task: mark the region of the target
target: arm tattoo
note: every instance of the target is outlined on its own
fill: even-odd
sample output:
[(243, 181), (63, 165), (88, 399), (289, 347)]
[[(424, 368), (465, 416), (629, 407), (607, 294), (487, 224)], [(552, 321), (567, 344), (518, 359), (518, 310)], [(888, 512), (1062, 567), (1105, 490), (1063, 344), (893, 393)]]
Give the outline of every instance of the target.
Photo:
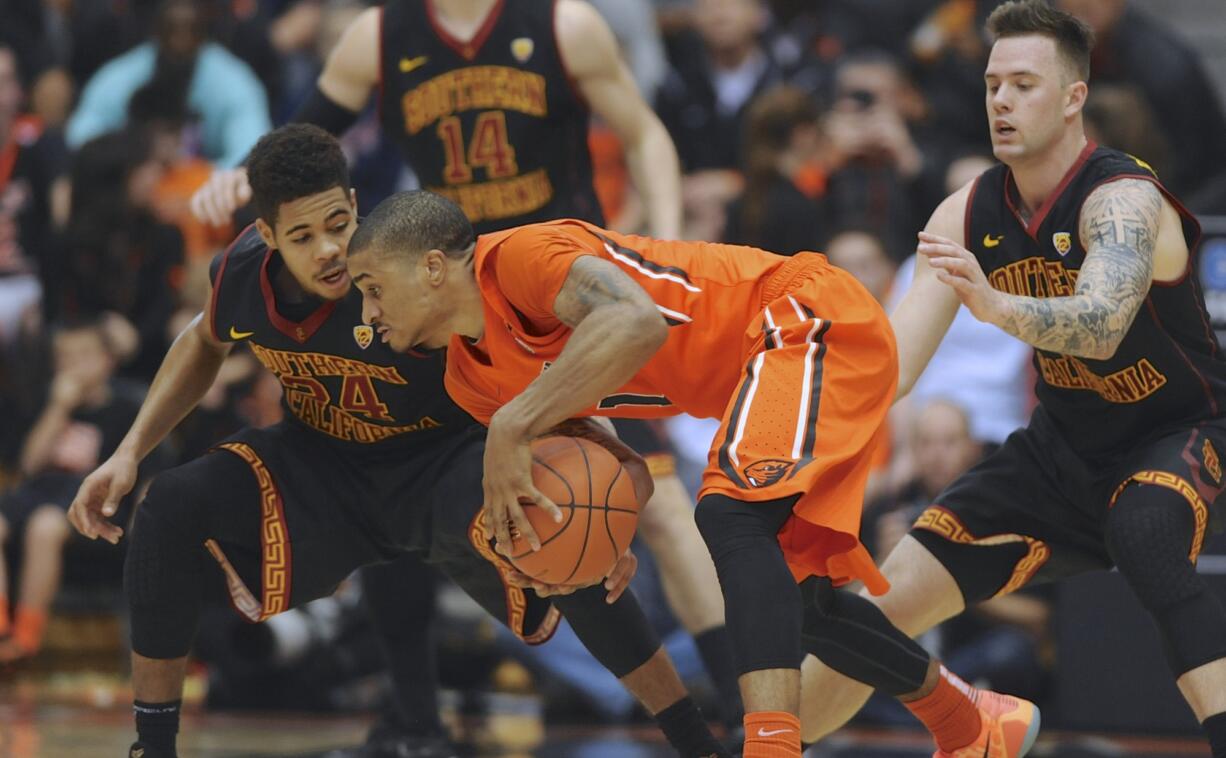
[(642, 288), (614, 264), (596, 256), (585, 255), (575, 259), (564, 284), (555, 299), (553, 310), (557, 318), (569, 326), (574, 327), (598, 307), (617, 304), (629, 304), (640, 307), (646, 307), (655, 312), (654, 303)]
[(1081, 209), (1079, 233), (1087, 254), (1078, 275), (1075, 295), (1055, 298), (1008, 297), (1008, 310), (1001, 323), (1002, 328), (1037, 348), (1076, 356), (1103, 359), (1111, 356), (1130, 327), (1151, 286), (1154, 251), (1163, 199), (1155, 184), (1145, 180), (1123, 179), (1101, 186), (1090, 195)]

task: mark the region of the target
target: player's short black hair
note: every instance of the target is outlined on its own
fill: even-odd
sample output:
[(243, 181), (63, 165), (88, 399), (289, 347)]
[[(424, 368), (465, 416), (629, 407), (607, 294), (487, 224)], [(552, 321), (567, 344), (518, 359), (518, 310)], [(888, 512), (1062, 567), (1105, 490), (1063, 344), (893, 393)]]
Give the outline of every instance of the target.
[(349, 242), (348, 253), (350, 257), (371, 249), (382, 256), (389, 254), (415, 256), (435, 248), (455, 258), (465, 254), (475, 241), (475, 235), (471, 224), (459, 206), (447, 198), (425, 190), (416, 190), (397, 193), (382, 201), (361, 223)]
[(249, 182), (257, 215), (274, 228), (278, 212), (282, 204), (320, 193), (338, 187), (346, 193), (350, 187), (347, 161), (336, 138), (318, 127), (307, 124), (290, 124), (274, 130), (263, 136), (252, 149), (246, 161)]
[(1043, 0), (1012, 0), (996, 8), (987, 19), (987, 28), (994, 41), (1004, 38), (1031, 35), (1045, 36), (1053, 40), (1059, 53), (1071, 67), (1081, 81), (1088, 81), (1090, 74), (1090, 57), (1094, 44), (1094, 33), (1088, 25), (1071, 14), (1054, 8)]

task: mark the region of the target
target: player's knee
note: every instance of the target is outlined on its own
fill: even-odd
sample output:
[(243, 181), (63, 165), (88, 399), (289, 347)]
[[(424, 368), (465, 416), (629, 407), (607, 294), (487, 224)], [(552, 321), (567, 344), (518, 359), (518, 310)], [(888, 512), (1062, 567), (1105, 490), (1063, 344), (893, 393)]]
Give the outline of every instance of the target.
[(158, 659), (176, 658), (187, 654), (197, 626), (201, 593), (204, 530), (207, 487), (199, 479), (204, 472), (189, 464), (159, 475), (136, 510), (124, 570), (124, 585), (131, 615), (132, 648), (142, 656)]
[(1178, 493), (1164, 488), (1134, 484), (1125, 489), (1109, 513), (1105, 527), (1105, 541), (1109, 554), (1144, 606), (1152, 611), (1181, 602), (1198, 593), (1203, 585), (1189, 556), (1195, 531), (1194, 515), (1187, 501)]
[(1226, 656), (1226, 637), (1220, 633), (1226, 625), (1226, 609), (1197, 572), (1189, 555), (1196, 528), (1193, 510), (1180, 494), (1163, 488), (1133, 484), (1125, 490), (1109, 513), (1105, 530), (1105, 539), (1110, 555), (1141, 603), (1152, 616), (1162, 636), (1168, 664), (1176, 676)]
[(776, 536), (787, 516), (795, 499), (751, 503), (737, 500), (721, 494), (713, 494), (702, 497), (695, 510), (695, 520), (699, 531), (718, 566), (720, 560), (731, 553), (746, 549), (753, 549), (765, 543), (777, 544)]
[(69, 535), (69, 527), (65, 513), (62, 509), (54, 505), (44, 505), (35, 510), (32, 514), (26, 527), (26, 539), (28, 543), (41, 546), (53, 546), (62, 544)]

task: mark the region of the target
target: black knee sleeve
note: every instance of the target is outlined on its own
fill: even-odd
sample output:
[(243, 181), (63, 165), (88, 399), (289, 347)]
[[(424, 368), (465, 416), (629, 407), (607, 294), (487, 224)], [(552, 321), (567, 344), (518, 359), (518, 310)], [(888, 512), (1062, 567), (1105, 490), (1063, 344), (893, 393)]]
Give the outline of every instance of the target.
[(802, 617), (800, 595), (777, 540), (777, 533), (789, 516), (797, 497), (750, 503), (717, 494), (704, 496), (697, 505), (696, 522), (713, 559), (724, 597), (726, 626), (731, 637), (738, 674), (767, 669), (797, 668), (801, 659), (800, 629)]
[(627, 591), (611, 606), (604, 600), (608, 592), (599, 584), (566, 595), (553, 598), (553, 602), (571, 626), (576, 635), (594, 657), (619, 679), (634, 671), (649, 660), (659, 649), (661, 644), (633, 594)]
[(828, 578), (812, 577), (801, 584), (804, 613), (802, 640), (805, 651), (816, 656), (836, 671), (894, 697), (918, 691), (924, 683), (930, 663), (930, 656), (925, 650), (891, 623), (874, 603), (849, 591), (835, 589)]
[(1106, 544), (1110, 555), (1140, 601), (1156, 622), (1162, 637), (1168, 664), (1177, 677), (1204, 664), (1226, 657), (1226, 609), (1197, 572), (1189, 555), (1196, 530), (1196, 520), (1191, 506), (1181, 494), (1159, 486), (1133, 483), (1117, 498), (1106, 522)]
[(157, 659), (171, 659), (185, 656), (189, 652), (199, 619), (202, 592), (203, 552), (203, 533), (193, 534), (188, 501), (192, 499), (183, 486), (174, 469), (162, 474), (154, 481), (134, 517), (124, 569), (124, 585), (130, 609), (132, 647), (135, 652), (145, 657)]
[(133, 651), (148, 658), (171, 659), (188, 654), (199, 620), (207, 562), (212, 560), (207, 554), (203, 543), (217, 532), (210, 520), (227, 512), (226, 505), (259, 503), (259, 489), (252, 470), (238, 457), (225, 452), (212, 453), (158, 475), (135, 514), (124, 571), (124, 583), (130, 611)]

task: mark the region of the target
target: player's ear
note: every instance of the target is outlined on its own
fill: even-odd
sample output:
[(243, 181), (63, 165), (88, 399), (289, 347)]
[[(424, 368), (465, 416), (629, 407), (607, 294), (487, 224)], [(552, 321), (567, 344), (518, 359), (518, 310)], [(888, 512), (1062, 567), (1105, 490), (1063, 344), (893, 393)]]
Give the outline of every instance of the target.
[(1071, 117), (1081, 112), (1085, 105), (1088, 95), (1088, 85), (1083, 81), (1076, 81), (1069, 86), (1066, 97), (1066, 102), (1065, 113), (1066, 117)]
[(351, 188), (349, 194), (349, 199), (351, 206), (351, 210), (356, 216), (358, 207), (356, 196), (356, 188)]
[(276, 248), (274, 229), (262, 218), (257, 218), (255, 222), (257, 230), (266, 246), (270, 248)]
[(445, 280), (447, 272), (446, 257), (442, 251), (437, 249), (431, 249), (422, 255), (422, 262), (427, 280), (431, 285), (436, 286), (440, 285)]

